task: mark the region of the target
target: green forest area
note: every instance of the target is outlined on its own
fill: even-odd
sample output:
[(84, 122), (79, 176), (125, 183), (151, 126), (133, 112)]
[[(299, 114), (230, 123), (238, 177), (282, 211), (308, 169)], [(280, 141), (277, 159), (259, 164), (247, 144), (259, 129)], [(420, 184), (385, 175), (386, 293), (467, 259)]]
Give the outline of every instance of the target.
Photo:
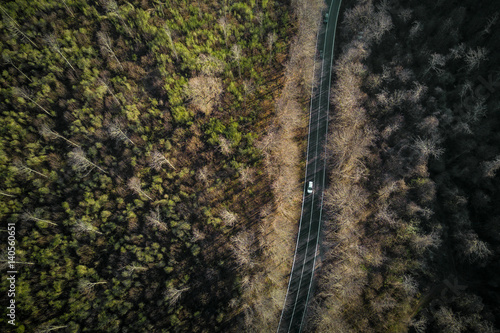
[(333, 110), (328, 141), (330, 184), (325, 193), (325, 205), (330, 215), (325, 223), (323, 247), (324, 255), (315, 299), (310, 305), (309, 332), (500, 332), (500, 326), (500, 265), (500, 118), (500, 46), (499, 31), (500, 7), (497, 1), (385, 1), (345, 1), (341, 14), (331, 102)]
[[(263, 155), (256, 142), (265, 133), (282, 80), (290, 39), (296, 29), (288, 1), (141, 0), (121, 1), (53, 0), (1, 2), (0, 139), (0, 220), (2, 224), (1, 258), (2, 276), (7, 270), (7, 223), (16, 223), (16, 327), (9, 325), (2, 300), (1, 332), (225, 332), (239, 329), (242, 307), (241, 288), (252, 267), (244, 265), (259, 247), (259, 240), (239, 237), (243, 229), (258, 228), (261, 207), (272, 201), (269, 176), (263, 167)], [(2, 278), (0, 299), (7, 295), (8, 281)]]

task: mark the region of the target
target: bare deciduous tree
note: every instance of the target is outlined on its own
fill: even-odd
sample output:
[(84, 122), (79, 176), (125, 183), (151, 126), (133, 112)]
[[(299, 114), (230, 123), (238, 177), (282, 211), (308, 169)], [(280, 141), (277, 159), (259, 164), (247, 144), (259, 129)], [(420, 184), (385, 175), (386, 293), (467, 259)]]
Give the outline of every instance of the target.
[(365, 26), (367, 21), (373, 18), (374, 14), (374, 8), (372, 2), (367, 2), (362, 5), (356, 6), (347, 10), (344, 15), (344, 19), (342, 23), (346, 28), (349, 33), (356, 33)]
[(126, 23), (123, 17), (120, 12), (120, 10), (115, 0), (100, 0), (101, 5), (104, 7), (108, 15), (117, 17), (120, 21), (126, 33), (130, 36), (132, 36), (132, 32), (128, 25)]
[(142, 266), (136, 263), (132, 263), (132, 264), (126, 266), (121, 269), (124, 270), (125, 270), (131, 274), (137, 271), (138, 272), (146, 271), (150, 268), (143, 266)]
[(439, 246), (441, 242), (437, 233), (433, 232), (433, 233), (422, 235), (417, 235), (412, 238), (412, 245), (415, 249), (416, 251), (421, 252), (429, 248), (434, 248)]
[(225, 137), (221, 136), (219, 136), (219, 148), (221, 152), (225, 155), (229, 155), (231, 154), (233, 150), (231, 146), (231, 143)]
[(240, 46), (238, 44), (234, 44), (231, 49), (232, 54), (232, 58), (237, 62), (238, 66), (238, 71), (240, 78), (241, 76), (241, 64), (242, 50)]
[(114, 139), (124, 142), (129, 142), (134, 145), (136, 144), (127, 136), (127, 135), (122, 129), (122, 127), (120, 123), (117, 119), (113, 120), (108, 127), (108, 132), (110, 136)]
[(133, 177), (129, 179), (128, 183), (128, 187), (133, 191), (140, 195), (142, 195), (146, 197), (150, 200), (154, 200), (142, 190), (140, 179), (137, 177)]
[(240, 180), (244, 185), (246, 187), (248, 183), (254, 182), (253, 181), (254, 178), (253, 171), (250, 167), (241, 167), (238, 169), (240, 176)]
[(104, 173), (108, 173), (100, 167), (89, 160), (86, 156), (84, 152), (81, 148), (78, 147), (74, 149), (68, 154), (70, 159), (70, 164), (74, 167), (76, 171), (82, 173), (86, 172), (90, 172), (95, 168), (99, 169), (99, 170)]
[(178, 60), (178, 56), (177, 52), (172, 36), (172, 32), (166, 23), (164, 26), (164, 29), (165, 31), (170, 45), (176, 59), (177, 60)]
[(393, 297), (389, 296), (385, 296), (380, 298), (376, 298), (370, 301), (370, 305), (375, 313), (380, 313), (380, 314), (386, 311), (393, 309), (397, 304), (396, 300)]
[(55, 35), (53, 34), (48, 34), (44, 39), (47, 44), (53, 51), (58, 53), (66, 62), (72, 69), (72, 70), (76, 72), (75, 68), (74, 68), (68, 60), (63, 54), (61, 51), (59, 44)]
[(422, 317), (417, 320), (413, 319), (410, 321), (409, 326), (413, 328), (416, 332), (417, 333), (425, 333), (426, 331), (427, 325), (427, 321), (426, 317)]
[(465, 118), (467, 123), (474, 123), (478, 122), (481, 118), (485, 116), (487, 111), (487, 107), (485, 104), (486, 100), (482, 98), (478, 98), (473, 105), (467, 105), (466, 103), (466, 113)]
[(487, 59), (488, 50), (485, 48), (478, 47), (477, 49), (469, 49), (465, 55), (466, 67), (467, 71), (469, 72), (476, 68), (478, 68), (481, 63)]
[(196, 228), (193, 228), (192, 231), (192, 236), (191, 241), (193, 242), (197, 242), (202, 240), (205, 239), (205, 234), (203, 232)]
[(78, 285), (78, 289), (82, 295), (87, 295), (91, 294), (94, 290), (95, 285), (104, 284), (108, 283), (105, 281), (96, 282), (92, 282), (86, 279), (80, 279)]
[(81, 146), (72, 141), (66, 138), (50, 128), (45, 122), (44, 124), (42, 124), (39, 130), (40, 135), (47, 139), (59, 138), (64, 140), (70, 144), (76, 147), (80, 147)]
[(0, 191), (0, 195), (2, 195), (10, 197), (15, 197), (15, 195), (7, 193), (3, 191)]
[(82, 235), (94, 233), (99, 234), (103, 234), (96, 229), (98, 228), (94, 226), (89, 222), (79, 218), (73, 226), (73, 231), (78, 235)]
[(461, 43), (457, 45), (450, 49), (450, 54), (453, 59), (461, 59), (465, 54), (465, 49), (466, 47), (464, 43)]
[(418, 284), (417, 282), (412, 276), (408, 275), (404, 275), (403, 278), (402, 284), (403, 288), (408, 294), (412, 296), (418, 293)]
[(377, 42), (379, 42), (385, 33), (393, 28), (393, 25), (391, 17), (387, 12), (383, 11), (379, 11), (371, 21), (370, 20), (371, 24), (369, 26), (371, 31), (368, 38), (372, 38)]
[(375, 216), (377, 220), (383, 222), (381, 223), (386, 223), (390, 225), (393, 225), (397, 223), (395, 214), (391, 211), (387, 205), (386, 205), (382, 207), (381, 207)]
[(480, 262), (484, 262), (486, 258), (490, 257), (493, 252), (489, 248), (488, 244), (484, 241), (480, 240), (478, 236), (474, 231), (470, 230), (465, 232), (459, 231), (456, 236), (456, 239), (460, 241), (458, 243), (461, 251), (461, 255), (463, 259), (468, 261), (472, 263), (480, 261)]
[(339, 217), (344, 218), (339, 221), (340, 224), (351, 222), (350, 218), (359, 212), (362, 211), (368, 202), (368, 195), (365, 189), (357, 185), (335, 184), (325, 192), (325, 205), (339, 211)]
[(7, 53), (3, 53), (2, 55), (3, 61), (4, 59), (5, 64), (11, 65), (13, 67), (21, 74), (31, 82), (32, 82), (31, 78), (30, 78), (20, 69), (13, 63), (12, 59)]
[(233, 252), (236, 258), (237, 264), (240, 266), (250, 267), (254, 265), (252, 255), (251, 246), (253, 242), (253, 236), (248, 232), (240, 232), (238, 235), (231, 237), (231, 241)]
[(435, 71), (437, 74), (441, 74), (444, 72), (443, 67), (445, 66), (446, 62), (446, 57), (440, 54), (434, 53), (432, 53), (430, 58), (426, 73), (430, 71), (431, 70)]
[(496, 173), (497, 170), (500, 169), (500, 155), (498, 156), (496, 156), (496, 158), (494, 160), (485, 162), (483, 164), (483, 173), (485, 177), (487, 177), (491, 178), (495, 177)]
[(204, 182), (205, 184), (209, 180), (209, 176), (210, 172), (209, 171), (208, 166), (204, 165), (201, 169), (199, 169), (196, 175), (196, 178), (200, 181)]
[(413, 10), (408, 8), (404, 8), (406, 9), (402, 9), (399, 13), (398, 16), (404, 23), (408, 22), (411, 18), (413, 13)]
[(73, 12), (67, 4), (66, 0), (62, 0), (65, 7), (72, 17), (74, 17), (74, 13)]
[(277, 40), (277, 35), (273, 30), (273, 32), (268, 34), (267, 42), (267, 46), (270, 53), (271, 52), (273, 48), (275, 43)]
[(277, 39), (277, 36), (275, 32), (273, 30), (273, 32), (268, 34), (267, 41), (267, 47), (269, 51), (268, 61), (271, 62), (272, 58), (272, 53), (274, 45)]
[(17, 264), (28, 265), (32, 265), (36, 264), (32, 262), (23, 261), (23, 258), (19, 258), (21, 253), (16, 253), (16, 258), (18, 258), (22, 261), (13, 261), (9, 260), (8, 255), (7, 247), (5, 247), (0, 253), (0, 269), (4, 269), (8, 267), (10, 263)]
[(46, 113), (51, 116), (50, 112), (48, 111), (35, 101), (31, 96), (32, 95), (30, 91), (27, 88), (23, 87), (14, 87), (12, 91), (13, 95), (17, 97), (21, 97), (21, 98), (29, 100), (41, 109)]
[(165, 296), (168, 300), (170, 306), (173, 307), (180, 299), (183, 293), (190, 289), (188, 288), (190, 287), (183, 287), (185, 288), (178, 289), (174, 287), (169, 287), (166, 292), (165, 295)]
[(260, 35), (261, 37), (264, 31), (265, 33), (265, 29), (263, 29), (263, 25), (265, 21), (265, 16), (263, 12), (259, 10), (255, 15), (255, 17), (257, 20), (260, 26)]
[(98, 80), (98, 82), (106, 87), (107, 91), (111, 94), (117, 105), (120, 105), (121, 103), (113, 92), (110, 86), (106, 77), (99, 77)]
[(55, 325), (48, 323), (47, 324), (43, 324), (38, 328), (36, 329), (35, 333), (46, 333), (58, 330), (60, 330), (67, 327), (67, 325)]
[(7, 17), (8, 17), (7, 24), (8, 29), (10, 30), (13, 38), (17, 38), (17, 37), (21, 36), (21, 39), (30, 42), (33, 46), (38, 47), (21, 29), (21, 27), (17, 23), (7, 12), (3, 7), (4, 6), (0, 6), (0, 8)]
[(430, 135), (436, 135), (438, 132), (439, 121), (437, 117), (433, 116), (427, 116), (416, 126), (420, 129), (425, 131)]
[(243, 89), (245, 101), (244, 102), (246, 107), (247, 100), (247, 96), (251, 94), (255, 91), (255, 86), (251, 80), (244, 80), (243, 83)]
[(44, 212), (40, 209), (36, 209), (33, 211), (27, 211), (21, 214), (21, 219), (28, 221), (33, 221), (46, 223), (52, 225), (57, 226), (57, 224), (49, 220), (43, 219), (41, 217), (43, 213)]
[(417, 214), (419, 214), (426, 219), (429, 219), (434, 213), (431, 209), (427, 208), (423, 208), (413, 202), (411, 202), (407, 205), (408, 209), (408, 212), (412, 215), (419, 213)]
[(238, 218), (237, 214), (228, 210), (229, 209), (225, 208), (221, 211), (220, 215), (223, 222), (225, 226), (232, 227), (237, 222)]
[(377, 193), (379, 196), (381, 201), (383, 202), (387, 200), (390, 196), (390, 195), (396, 191), (400, 188), (400, 182), (398, 182), (394, 180), (388, 180), (379, 190)]
[(485, 26), (482, 32), (481, 31), (481, 35), (486, 35), (491, 33), (491, 29), (497, 22), (499, 17), (499, 13), (497, 12), (496, 12), (491, 16), (489, 17)]
[(224, 62), (217, 58), (213, 56), (202, 54), (201, 53), (196, 62), (200, 65), (202, 73), (207, 76), (215, 76), (221, 73), (224, 69)]
[(470, 135), (474, 134), (469, 124), (465, 122), (460, 121), (453, 127), (453, 131), (457, 132), (458, 133), (464, 133), (468, 135)]
[(417, 103), (421, 100), (427, 91), (427, 86), (424, 85), (418, 82), (414, 82), (414, 87), (413, 89), (409, 91), (409, 95), (408, 99), (412, 102), (416, 104)]
[(97, 34), (97, 38), (100, 46), (101, 52), (106, 56), (110, 56), (114, 58), (123, 71), (123, 67), (112, 48), (112, 41), (108, 34), (104, 32), (98, 32)]
[(473, 94), (473, 89), (471, 81), (467, 80), (465, 80), (465, 82), (461, 85), (460, 92), (460, 96), (462, 101), (467, 95), (467, 93)]
[(112, 0), (100, 0), (101, 5), (105, 8), (106, 12), (114, 14), (120, 16), (119, 10), (116, 1)]
[[(359, 179), (365, 176), (366, 172), (366, 167), (363, 161), (363, 157), (368, 153), (370, 144), (373, 142), (374, 136), (369, 130), (356, 129), (355, 126), (339, 126), (339, 128), (331, 135), (332, 139), (328, 145), (334, 159), (332, 161), (340, 177), (350, 177), (353, 179)], [(361, 118), (356, 117), (355, 115), (351, 114), (355, 119), (354, 123), (362, 122)]]
[(150, 166), (154, 169), (158, 171), (161, 169), (164, 164), (168, 164), (172, 169), (176, 170), (176, 169), (170, 161), (163, 154), (156, 150), (154, 150), (151, 156), (150, 161)]
[(423, 139), (419, 137), (417, 138), (416, 138), (414, 143), (415, 147), (416, 150), (420, 152), (422, 156), (426, 157), (432, 156), (436, 158), (438, 158), (444, 153), (444, 149), (442, 148), (438, 148), (438, 142), (430, 138), (426, 139)]
[(25, 164), (19, 159), (15, 159), (13, 163), (13, 166), (17, 172), (21, 174), (26, 175), (36, 174), (45, 178), (48, 178), (48, 176), (41, 173), (29, 167)]
[(157, 207), (156, 210), (151, 210), (149, 216), (147, 216), (147, 223), (152, 226), (154, 226), (159, 229), (157, 230), (163, 231), (167, 231), (168, 229), (167, 225), (161, 218), (159, 207)]
[(188, 85), (185, 90), (186, 95), (191, 99), (191, 103), (198, 109), (207, 115), (210, 114), (214, 106), (218, 101), (219, 97), (223, 90), (222, 87), (222, 80), (219, 78), (207, 76), (202, 75), (192, 78), (188, 81)]
[(228, 35), (230, 26), (225, 17), (221, 17), (220, 19), (219, 17), (218, 23), (224, 35), (224, 39), (227, 47), (228, 44)]
[(444, 332), (461, 332), (465, 331), (464, 323), (461, 319), (456, 317), (451, 309), (447, 307), (440, 307), (440, 309), (433, 315), (436, 320), (438, 325), (442, 328)]

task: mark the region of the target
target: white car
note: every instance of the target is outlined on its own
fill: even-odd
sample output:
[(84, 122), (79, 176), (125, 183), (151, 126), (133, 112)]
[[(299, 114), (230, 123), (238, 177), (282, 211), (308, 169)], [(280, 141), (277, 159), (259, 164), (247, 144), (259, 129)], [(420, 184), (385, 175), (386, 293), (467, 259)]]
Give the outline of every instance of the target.
[(313, 192), (313, 181), (309, 181), (308, 184), (307, 193), (309, 193), (309, 194)]

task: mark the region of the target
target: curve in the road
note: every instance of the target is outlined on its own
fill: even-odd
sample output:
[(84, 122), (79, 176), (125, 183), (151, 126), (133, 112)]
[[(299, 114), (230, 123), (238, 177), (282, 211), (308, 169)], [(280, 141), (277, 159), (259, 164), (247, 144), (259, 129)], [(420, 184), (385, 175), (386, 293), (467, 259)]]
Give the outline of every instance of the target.
[[(277, 332), (301, 332), (304, 326), (307, 307), (313, 285), (313, 277), (319, 250), (319, 242), (323, 200), (323, 193), (326, 176), (326, 163), (325, 163), (328, 122), (329, 102), (335, 33), (341, 0), (327, 0), (329, 19), (326, 25), (322, 25), (318, 32), (316, 48), (324, 55), (321, 62), (321, 74), (318, 85), (313, 87), (311, 92), (310, 115), (307, 149), (307, 159), (302, 209), (293, 263), (283, 310), (281, 315)], [(314, 188), (312, 193), (307, 193), (308, 182), (313, 180)]]

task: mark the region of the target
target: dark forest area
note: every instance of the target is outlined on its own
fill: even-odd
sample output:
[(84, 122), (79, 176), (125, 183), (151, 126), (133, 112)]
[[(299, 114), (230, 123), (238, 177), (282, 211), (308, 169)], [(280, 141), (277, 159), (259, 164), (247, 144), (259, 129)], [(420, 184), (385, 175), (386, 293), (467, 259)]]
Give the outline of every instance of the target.
[(500, 325), (499, 281), (500, 237), (500, 187), (498, 170), (500, 166), (500, 100), (499, 35), (499, 3), (490, 1), (366, 1), (346, 1), (340, 18), (334, 86), (331, 97), (333, 107), (328, 150), (330, 154), (330, 185), (326, 192), (329, 221), (325, 222), (324, 258), (319, 275), (318, 287), (309, 322), (311, 332), (498, 332)]

